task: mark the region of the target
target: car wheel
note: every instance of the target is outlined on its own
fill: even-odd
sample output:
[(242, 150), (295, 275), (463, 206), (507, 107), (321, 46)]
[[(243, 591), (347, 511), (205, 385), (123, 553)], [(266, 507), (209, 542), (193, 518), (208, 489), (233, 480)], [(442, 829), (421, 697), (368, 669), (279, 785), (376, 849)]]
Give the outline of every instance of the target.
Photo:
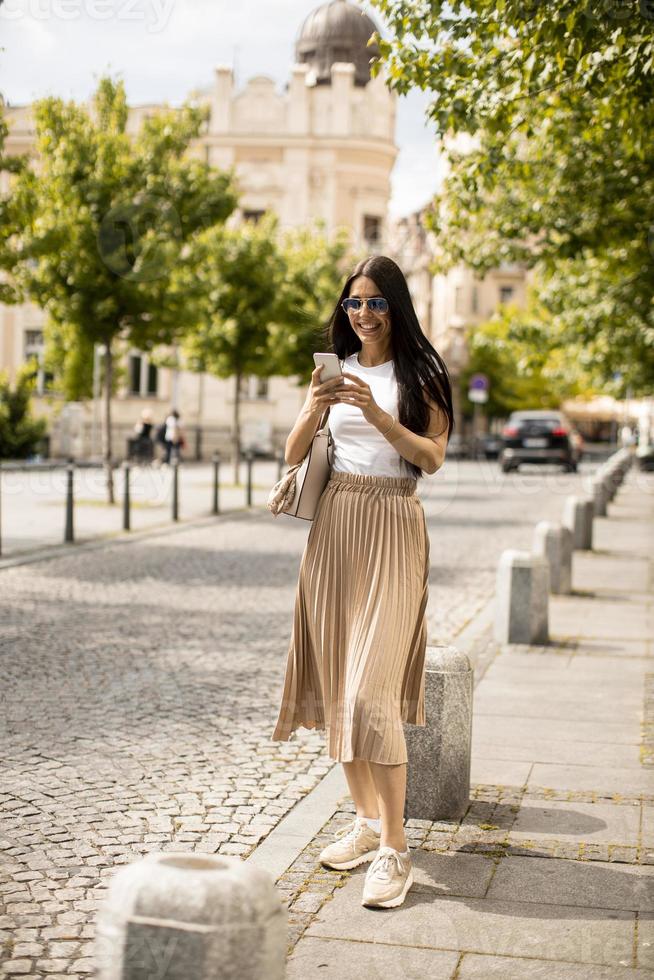
[(573, 461), (564, 464), (564, 472), (577, 472), (577, 463)]
[(517, 469), (517, 467), (511, 464), (504, 463), (501, 465), (501, 469), (503, 473), (508, 473), (515, 469)]

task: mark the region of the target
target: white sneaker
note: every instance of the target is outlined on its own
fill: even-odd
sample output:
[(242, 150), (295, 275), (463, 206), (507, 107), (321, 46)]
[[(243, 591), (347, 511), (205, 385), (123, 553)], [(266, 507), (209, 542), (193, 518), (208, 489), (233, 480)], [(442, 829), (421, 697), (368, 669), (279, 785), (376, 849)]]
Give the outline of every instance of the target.
[(366, 822), (365, 818), (357, 816), (348, 824), (335, 833), (336, 840), (325, 847), (318, 857), (321, 864), (340, 870), (352, 868), (364, 862), (373, 860), (377, 852), (382, 834), (377, 832)]
[(402, 904), (409, 889), (413, 883), (412, 864), (410, 853), (405, 857), (399, 852), (393, 848), (385, 845), (379, 849), (365, 876), (361, 905), (389, 908), (398, 906)]

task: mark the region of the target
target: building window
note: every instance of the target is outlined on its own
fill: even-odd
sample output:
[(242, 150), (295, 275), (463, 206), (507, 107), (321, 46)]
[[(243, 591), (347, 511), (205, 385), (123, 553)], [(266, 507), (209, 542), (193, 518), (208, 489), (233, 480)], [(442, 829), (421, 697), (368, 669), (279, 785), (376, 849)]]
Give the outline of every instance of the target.
[(34, 361), (37, 370), (36, 379), (36, 394), (41, 395), (47, 390), (51, 389), (54, 378), (53, 374), (45, 370), (44, 366), (45, 352), (45, 346), (43, 332), (41, 329), (27, 329), (24, 334), (24, 358), (25, 362)]
[(269, 379), (255, 375), (243, 375), (240, 379), (239, 393), (241, 398), (251, 400), (267, 400), (269, 391)]
[(471, 309), (473, 314), (478, 314), (478, 288), (475, 284), (472, 288), (471, 301)]
[(363, 236), (367, 245), (373, 247), (378, 246), (381, 241), (382, 220), (380, 217), (371, 215), (364, 215), (363, 220)]
[(156, 365), (148, 362), (147, 369), (147, 391), (148, 395), (156, 396), (158, 387), (158, 370)]
[(265, 209), (244, 209), (242, 213), (243, 213), (243, 220), (251, 222), (255, 224), (261, 220), (265, 214)]
[(462, 286), (455, 286), (454, 305), (454, 310), (457, 315), (462, 315), (464, 311), (463, 310), (463, 290)]
[(158, 389), (158, 369), (147, 357), (141, 354), (130, 354), (128, 365), (128, 395), (140, 397), (156, 396)]
[(511, 286), (501, 286), (499, 290), (500, 303), (503, 304), (510, 303), (513, 297), (514, 293), (514, 288)]

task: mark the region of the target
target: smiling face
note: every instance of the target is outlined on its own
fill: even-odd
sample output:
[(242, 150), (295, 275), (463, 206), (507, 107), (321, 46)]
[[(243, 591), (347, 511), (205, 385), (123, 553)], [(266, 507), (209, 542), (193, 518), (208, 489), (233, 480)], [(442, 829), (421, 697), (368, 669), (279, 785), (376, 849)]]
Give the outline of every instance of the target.
[[(391, 318), (390, 311), (383, 314), (377, 313), (368, 309), (367, 305), (362, 305), (359, 311), (348, 313), (350, 325), (361, 341), (364, 361), (377, 360), (383, 355), (391, 352)], [(365, 276), (359, 276), (352, 282), (349, 293), (349, 297), (363, 299), (370, 299), (383, 295), (376, 283), (371, 279)]]

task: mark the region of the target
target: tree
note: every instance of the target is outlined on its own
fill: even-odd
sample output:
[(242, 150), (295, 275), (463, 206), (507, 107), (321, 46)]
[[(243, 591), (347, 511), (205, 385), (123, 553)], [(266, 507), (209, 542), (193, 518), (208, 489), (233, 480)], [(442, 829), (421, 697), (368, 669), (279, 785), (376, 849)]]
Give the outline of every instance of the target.
[(65, 392), (74, 397), (90, 394), (93, 344), (104, 345), (104, 383), (103, 448), (109, 502), (113, 502), (111, 426), (111, 395), (114, 388), (114, 353), (124, 343), (146, 351), (156, 345), (172, 343), (186, 328), (186, 296), (175, 287), (191, 245), (200, 233), (224, 222), (237, 205), (231, 177), (186, 154), (192, 140), (199, 135), (207, 112), (189, 105), (146, 118), (134, 139), (127, 131), (128, 110), (124, 85), (103, 77), (92, 101), (91, 109), (54, 98), (43, 99), (34, 104), (39, 169), (27, 168), (17, 177), (12, 196), (12, 209), (23, 229), (13, 242), (18, 282), (23, 293), (47, 312), (52, 356), (58, 362)]
[(237, 228), (212, 228), (198, 236), (182, 275), (186, 279), (184, 290), (192, 298), (193, 312), (183, 344), (183, 352), (192, 370), (209, 372), (219, 377), (234, 379), (232, 438), (233, 442), (234, 482), (239, 483), (239, 464), (241, 452), (240, 415), (242, 379), (249, 374), (273, 374), (268, 341), (271, 324), (283, 316), (283, 297), (284, 264), (275, 239), (276, 219), (270, 214), (257, 223), (247, 222)]
[[(590, 396), (595, 393), (592, 352), (586, 359), (583, 347), (572, 351), (558, 330), (554, 320), (540, 302), (536, 289), (530, 289), (524, 308), (513, 305), (504, 306), (488, 321), (467, 331), (469, 360), (461, 379), (461, 389), (467, 393), (471, 376), (483, 372), (489, 379), (489, 397), (484, 409), (486, 416), (504, 418), (513, 411), (524, 409), (541, 409), (557, 407), (565, 399)], [(466, 414), (472, 413), (474, 406), (464, 394), (463, 409)]]
[[(11, 202), (11, 194), (0, 194), (0, 274), (0, 303), (7, 304), (12, 304), (19, 301), (12, 276), (15, 260), (14, 252), (10, 245), (12, 237), (19, 232), (20, 226)], [(3, 112), (2, 101), (0, 97), (0, 173), (7, 173), (11, 175), (17, 175), (25, 168), (25, 158), (10, 155), (5, 152), (5, 144), (8, 133), (8, 128)]]
[(207, 371), (221, 378), (234, 377), (233, 431), (234, 482), (239, 483), (241, 380), (252, 373), (261, 377), (299, 375), (302, 383), (307, 383), (314, 367), (312, 353), (325, 345), (322, 327), (340, 289), (342, 274), (339, 264), (348, 249), (344, 235), (329, 241), (322, 228), (301, 228), (280, 233), (277, 218), (268, 213), (258, 223), (246, 222), (237, 228), (209, 230), (197, 239), (192, 257), (181, 275), (188, 278), (183, 290), (193, 297), (194, 314), (182, 349), (189, 367), (197, 371)]
[(15, 386), (11, 387), (7, 374), (0, 374), (0, 459), (22, 459), (33, 453), (46, 432), (47, 422), (43, 419), (34, 419), (31, 414), (30, 399), (34, 386), (35, 370), (33, 364), (25, 364), (18, 373)]
[[(640, 0), (622, 2), (483, 0), (445, 3), (372, 0), (389, 19), (394, 37), (379, 42), (392, 87), (404, 92), (415, 85), (435, 95), (428, 114), (438, 137), (447, 142), (450, 172), (427, 220), (441, 248), (440, 271), (461, 260), (482, 273), (504, 261), (519, 261), (538, 269), (545, 324), (553, 318), (570, 345), (594, 343), (603, 383), (611, 382), (619, 359), (624, 382), (635, 393), (648, 391), (654, 379), (654, 162), (650, 138), (654, 127), (654, 5)], [(474, 140), (463, 152), (461, 133)]]
[(323, 222), (319, 221), (313, 225), (286, 230), (280, 237), (280, 246), (285, 264), (284, 288), (287, 298), (288, 320), (271, 326), (270, 347), (275, 359), (276, 373), (283, 376), (298, 376), (298, 386), (308, 386), (314, 367), (313, 352), (327, 349), (329, 342), (326, 324), (347, 275), (354, 264), (348, 231), (342, 230), (329, 237)]

